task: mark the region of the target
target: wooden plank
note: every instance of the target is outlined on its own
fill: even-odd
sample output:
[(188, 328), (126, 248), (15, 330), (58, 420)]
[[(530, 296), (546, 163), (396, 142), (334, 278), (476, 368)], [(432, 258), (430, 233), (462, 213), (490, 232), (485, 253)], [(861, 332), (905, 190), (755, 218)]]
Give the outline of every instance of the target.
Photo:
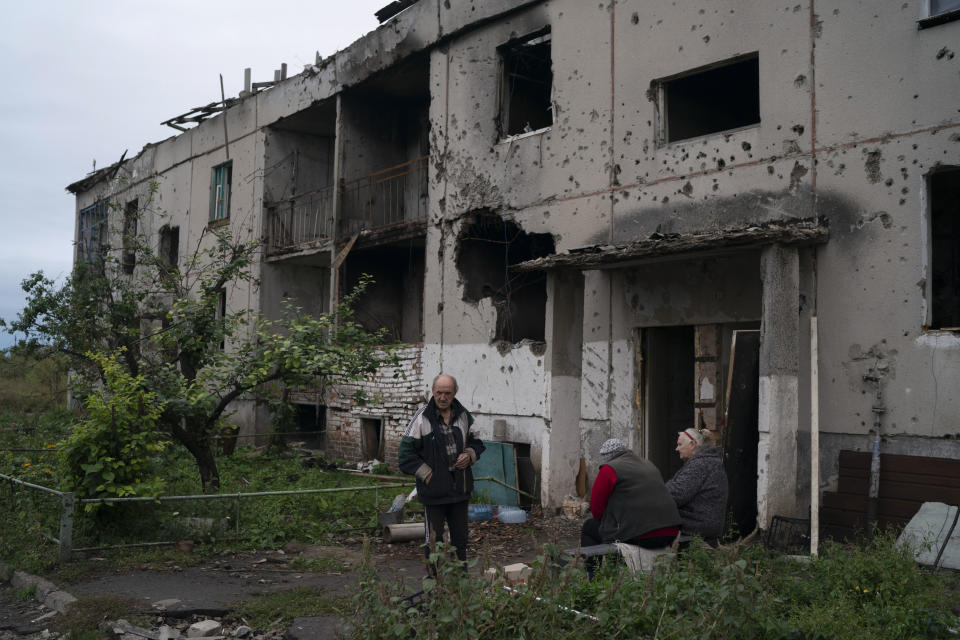
[(871, 454), (866, 452), (857, 452), (846, 450), (841, 450), (838, 457), (839, 465), (841, 469), (846, 468), (865, 468), (869, 470)]
[(953, 505), (960, 504), (960, 487), (949, 487), (926, 484), (886, 482), (881, 479), (879, 494), (880, 498), (893, 498), (921, 503), (926, 502), (941, 502)]
[(928, 486), (935, 486), (960, 488), (960, 475), (954, 477), (944, 476), (934, 476), (922, 474), (898, 472), (888, 470), (881, 468), (881, 482), (909, 484), (916, 484)]
[(838, 509), (866, 512), (867, 499), (865, 495), (861, 495), (832, 492), (824, 492), (823, 497), (823, 506)]
[(888, 454), (881, 454), (881, 469), (887, 469), (898, 472), (947, 477), (960, 477), (960, 460), (919, 456), (911, 456)]

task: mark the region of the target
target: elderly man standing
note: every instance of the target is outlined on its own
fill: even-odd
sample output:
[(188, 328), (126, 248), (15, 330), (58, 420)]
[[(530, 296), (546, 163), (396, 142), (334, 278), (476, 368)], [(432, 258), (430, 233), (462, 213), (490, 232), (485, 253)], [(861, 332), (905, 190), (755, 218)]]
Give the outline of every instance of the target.
[(468, 505), (473, 486), (471, 466), (484, 451), (484, 444), (472, 432), (473, 417), (455, 398), (459, 386), (453, 376), (441, 373), (433, 380), (431, 400), (419, 410), (409, 424), (401, 440), (398, 453), (400, 470), (405, 473), (415, 475), (419, 501), (425, 505), (426, 535), (425, 553), (429, 556), (436, 540), (441, 540), (445, 521), (449, 527), (451, 540), (459, 560), (466, 561)]

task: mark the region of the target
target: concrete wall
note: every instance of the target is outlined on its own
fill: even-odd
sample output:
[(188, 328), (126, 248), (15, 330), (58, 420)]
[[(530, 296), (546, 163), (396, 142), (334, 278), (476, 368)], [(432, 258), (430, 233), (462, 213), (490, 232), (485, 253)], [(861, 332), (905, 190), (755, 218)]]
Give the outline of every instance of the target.
[[(960, 454), (960, 338), (955, 332), (926, 330), (930, 279), (926, 176), (940, 164), (960, 164), (959, 21), (917, 30), (918, 3), (853, 3), (831, 0), (780, 3), (719, 0), (709, 3), (548, 0), (451, 3), (423, 0), (334, 57), (230, 109), (226, 116), (235, 186), (230, 225), (238, 233), (258, 237), (264, 181), (255, 178), (285, 145), (262, 129), (343, 92), (333, 179), (356, 177), (411, 155), (411, 145), (382, 137), (395, 125), (362, 97), (364, 85), (414, 53), (428, 51), (430, 163), (421, 363), (425, 385), (441, 370), (458, 376), (461, 401), (476, 414), (480, 434), (492, 434), (493, 419), (507, 420), (508, 440), (529, 443), (544, 480), (544, 501), (553, 505), (573, 490), (573, 462), (592, 455), (606, 437), (620, 436), (639, 449), (635, 337), (642, 328), (762, 321), (760, 506), (763, 517), (804, 513), (809, 444), (809, 317), (816, 312), (819, 324), (820, 405), (822, 486), (829, 486), (840, 447), (867, 448), (876, 389), (863, 379), (869, 368), (881, 372), (885, 448), (954, 457)], [(829, 243), (809, 248), (759, 246), (597, 270), (549, 275), (544, 320), (546, 344), (496, 342), (497, 312), (488, 298), (464, 302), (464, 276), (457, 270), (457, 236), (477, 213), (495, 213), (528, 233), (551, 233), (558, 252), (818, 217), (829, 227)], [(678, 142), (664, 143), (659, 81), (745, 55), (758, 59), (760, 123)], [(208, 221), (210, 171), (226, 157), (221, 116), (146, 150), (123, 166), (124, 175), (156, 176), (160, 184), (158, 221), (179, 220), (182, 250), (197, 245)], [(553, 126), (543, 130), (501, 139), (498, 128), (500, 65), (498, 46), (549, 25), (553, 64)], [(260, 307), (255, 289), (231, 291), (231, 308)], [(91, 203), (113, 183), (78, 194), (77, 209)], [(429, 392), (404, 388), (404, 403)], [(280, 282), (265, 270), (264, 285), (272, 289)], [(285, 187), (267, 178), (269, 193)]]

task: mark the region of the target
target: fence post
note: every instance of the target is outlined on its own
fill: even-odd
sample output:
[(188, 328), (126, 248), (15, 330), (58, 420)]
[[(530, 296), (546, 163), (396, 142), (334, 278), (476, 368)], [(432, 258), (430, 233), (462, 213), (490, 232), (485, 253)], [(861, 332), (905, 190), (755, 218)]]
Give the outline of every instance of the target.
[(70, 560), (72, 552), (72, 533), (75, 501), (73, 492), (66, 492), (61, 495), (61, 507), (59, 537), (59, 562), (65, 562)]

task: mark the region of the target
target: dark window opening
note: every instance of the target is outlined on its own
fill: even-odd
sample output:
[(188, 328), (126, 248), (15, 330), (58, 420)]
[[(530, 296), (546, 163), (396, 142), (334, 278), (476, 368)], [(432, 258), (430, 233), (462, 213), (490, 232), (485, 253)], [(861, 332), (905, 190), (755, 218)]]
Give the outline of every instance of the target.
[(665, 119), (664, 134), (666, 142), (678, 141), (760, 123), (759, 94), (759, 70), (758, 57), (754, 56), (673, 79), (660, 81)]
[(296, 433), (288, 436), (288, 440), (294, 439), (298, 441), (302, 441), (307, 448), (316, 449), (323, 449), (325, 445), (326, 423), (326, 406), (312, 404), (294, 404), (295, 414)]
[(515, 343), (525, 339), (542, 342), (545, 338), (546, 276), (544, 272), (514, 272), (510, 267), (525, 261), (553, 254), (555, 250), (554, 238), (549, 234), (528, 234), (513, 222), (492, 214), (481, 214), (461, 231), (456, 262), (464, 287), (463, 301), (474, 303), (489, 297), (497, 311), (497, 323), (495, 339)]
[(356, 320), (368, 331), (388, 330), (388, 340), (410, 343), (422, 341), (422, 324), (425, 266), (425, 253), (422, 238), (416, 238), (396, 244), (352, 251), (344, 263), (342, 293), (350, 292), (365, 273), (373, 277), (373, 282), (357, 301), (354, 310)]
[(365, 418), (361, 418), (361, 450), (363, 460), (383, 460), (383, 453), (382, 449), (383, 439), (382, 435), (383, 423), (381, 419)]
[(136, 262), (136, 244), (138, 209), (138, 199), (128, 201), (124, 209), (123, 231), (122, 244), (123, 242), (122, 265), (124, 273), (129, 274), (133, 274)]
[(509, 136), (550, 127), (553, 122), (552, 95), (553, 83), (550, 27), (509, 42), (499, 48), (502, 57), (501, 122), (501, 136)]
[(171, 270), (178, 268), (179, 254), (179, 227), (164, 226), (160, 229), (159, 236), (159, 249), (158, 253), (159, 260)]
[(953, 330), (960, 331), (960, 166), (934, 172), (929, 179), (931, 228), (931, 329)]
[(105, 201), (100, 201), (81, 210), (79, 214), (78, 242), (79, 256), (82, 260), (89, 261), (101, 257), (106, 250), (106, 237), (109, 203)]
[(227, 294), (225, 289), (219, 289), (216, 294), (217, 298), (216, 300), (215, 317), (217, 324), (218, 330), (221, 334), (221, 339), (219, 343), (219, 350), (225, 350), (225, 333), (227, 318)]

